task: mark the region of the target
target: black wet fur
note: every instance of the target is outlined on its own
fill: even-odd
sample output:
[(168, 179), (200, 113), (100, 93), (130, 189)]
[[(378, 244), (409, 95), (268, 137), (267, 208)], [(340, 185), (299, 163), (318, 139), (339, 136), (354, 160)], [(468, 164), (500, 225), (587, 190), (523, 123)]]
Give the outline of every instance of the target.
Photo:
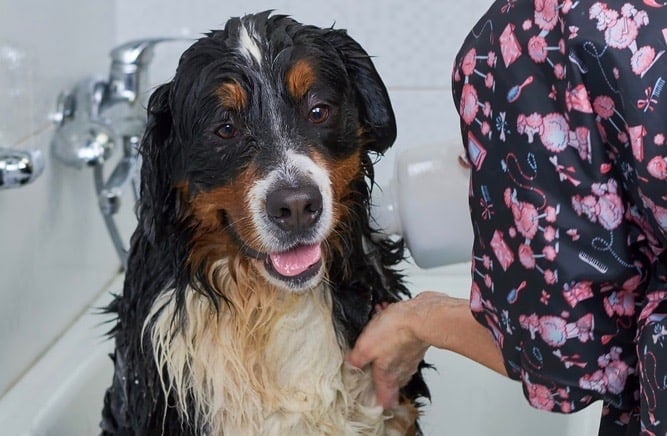
[[(408, 298), (409, 293), (395, 267), (404, 257), (403, 242), (386, 239), (374, 231), (369, 221), (370, 192), (374, 179), (371, 156), (382, 153), (394, 142), (396, 131), (394, 116), (385, 87), (365, 51), (343, 31), (305, 26), (287, 17), (264, 12), (230, 20), (224, 30), (211, 32), (199, 40), (183, 54), (173, 81), (159, 87), (149, 99), (147, 128), (140, 149), (143, 162), (141, 173), (141, 196), (137, 210), (139, 223), (133, 235), (123, 291), (107, 309), (117, 316), (111, 335), (115, 341), (113, 380), (105, 395), (101, 426), (104, 435), (196, 435), (196, 430), (181, 420), (173, 398), (165, 401), (148, 333), (142, 334), (144, 323), (156, 298), (167, 290), (174, 289), (178, 307), (183, 307), (187, 287), (199, 283), (197, 289), (220, 310), (225, 303), (224, 296), (202, 279), (205, 272), (188, 264), (192, 229), (175, 185), (185, 180), (194, 191), (204, 191), (228, 181), (251, 159), (264, 160), (271, 151), (262, 149), (270, 140), (255, 137), (211, 158), (217, 139), (211, 131), (220, 112), (212, 95), (223, 78), (232, 77), (249, 87), (254, 74), (237, 52), (235, 39), (241, 22), (250, 24), (272, 44), (265, 48), (277, 62), (287, 62), (291, 51), (308, 50), (326, 63), (338, 92), (341, 116), (334, 130), (326, 132), (324, 138), (346, 146), (319, 150), (335, 157), (344, 156), (361, 146), (364, 176), (353, 182), (350, 217), (337, 225), (336, 230), (342, 237), (343, 250), (328, 262), (328, 276), (332, 286), (335, 326), (340, 338), (351, 346), (373, 314), (376, 304)], [(420, 371), (401, 392), (416, 404), (430, 396)], [(351, 129), (356, 122), (364, 127), (362, 139)], [(260, 114), (249, 114), (246, 122), (259, 121)], [(188, 322), (180, 316), (174, 322)]]

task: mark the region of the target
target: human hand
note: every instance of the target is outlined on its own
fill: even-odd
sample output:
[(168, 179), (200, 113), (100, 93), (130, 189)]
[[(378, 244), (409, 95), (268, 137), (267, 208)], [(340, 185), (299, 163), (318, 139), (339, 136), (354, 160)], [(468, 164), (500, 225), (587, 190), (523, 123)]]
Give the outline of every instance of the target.
[(451, 351), (471, 359), (503, 375), (507, 375), (501, 352), (489, 331), (475, 320), (471, 313), (468, 299), (450, 297), (447, 294), (427, 291), (419, 294), (414, 298), (385, 306), (377, 307), (378, 311), (361, 333), (355, 345), (346, 358), (350, 365), (360, 368), (370, 364), (378, 403), (386, 409), (394, 408), (398, 402), (399, 389), (409, 382), (430, 346)]
[(423, 292), (413, 299), (375, 308), (379, 310), (364, 329), (353, 348), (346, 359), (349, 364), (358, 368), (362, 368), (370, 364), (378, 403), (386, 410), (398, 405), (399, 388), (408, 383), (417, 369), (431, 343), (423, 340), (422, 329), (432, 328), (428, 321), (435, 303), (447, 297), (443, 294), (432, 292)]

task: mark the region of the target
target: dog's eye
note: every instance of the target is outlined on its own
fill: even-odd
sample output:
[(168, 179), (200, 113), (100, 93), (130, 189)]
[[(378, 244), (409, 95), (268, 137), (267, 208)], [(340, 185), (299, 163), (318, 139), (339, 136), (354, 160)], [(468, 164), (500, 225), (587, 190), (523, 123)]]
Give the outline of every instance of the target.
[(224, 123), (216, 132), (218, 136), (219, 136), (223, 139), (231, 139), (235, 137), (238, 133), (238, 131), (233, 124), (229, 123)]
[(322, 123), (328, 119), (329, 115), (329, 106), (322, 104), (314, 106), (315, 107), (311, 108), (308, 116), (308, 120), (314, 124), (318, 124)]

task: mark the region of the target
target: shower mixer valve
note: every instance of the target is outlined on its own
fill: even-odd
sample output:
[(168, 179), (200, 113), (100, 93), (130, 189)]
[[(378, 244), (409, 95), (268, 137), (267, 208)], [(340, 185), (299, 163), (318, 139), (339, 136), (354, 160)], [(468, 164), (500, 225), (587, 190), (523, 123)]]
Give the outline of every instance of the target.
[[(127, 250), (113, 216), (118, 212), (123, 194), (130, 189), (135, 202), (138, 197), (138, 169), (140, 165), (137, 147), (144, 132), (146, 121), (144, 100), (148, 95), (148, 67), (153, 57), (153, 50), (156, 44), (177, 39), (153, 38), (127, 42), (111, 50), (110, 54), (111, 60), (110, 72), (108, 78), (88, 77), (78, 82), (72, 90), (60, 94), (54, 119), (57, 125), (51, 144), (53, 155), (63, 163), (76, 168), (91, 167), (100, 209), (120, 260), (124, 269), (127, 261)], [(121, 148), (122, 155), (108, 177), (104, 176), (104, 166), (116, 148)]]

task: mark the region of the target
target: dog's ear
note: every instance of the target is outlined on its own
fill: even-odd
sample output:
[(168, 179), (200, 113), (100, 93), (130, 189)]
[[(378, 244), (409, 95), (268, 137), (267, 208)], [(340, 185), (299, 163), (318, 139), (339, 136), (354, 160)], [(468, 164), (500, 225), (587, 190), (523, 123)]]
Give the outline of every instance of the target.
[(175, 199), (175, 194), (173, 188), (173, 152), (171, 144), (172, 118), (170, 107), (170, 101), (171, 82), (160, 86), (154, 91), (149, 100), (147, 112), (147, 126), (139, 150), (142, 157), (140, 198), (139, 205), (139, 218), (142, 222), (144, 231), (149, 240), (153, 243), (162, 236), (161, 232), (168, 231), (168, 218), (174, 214), (173, 206)]
[(327, 34), (328, 40), (341, 54), (359, 102), (359, 108), (360, 118), (368, 144), (368, 149), (381, 153), (387, 150), (394, 142), (396, 135), (396, 124), (394, 114), (387, 90), (375, 68), (369, 56), (364, 49), (343, 30), (330, 30)]

